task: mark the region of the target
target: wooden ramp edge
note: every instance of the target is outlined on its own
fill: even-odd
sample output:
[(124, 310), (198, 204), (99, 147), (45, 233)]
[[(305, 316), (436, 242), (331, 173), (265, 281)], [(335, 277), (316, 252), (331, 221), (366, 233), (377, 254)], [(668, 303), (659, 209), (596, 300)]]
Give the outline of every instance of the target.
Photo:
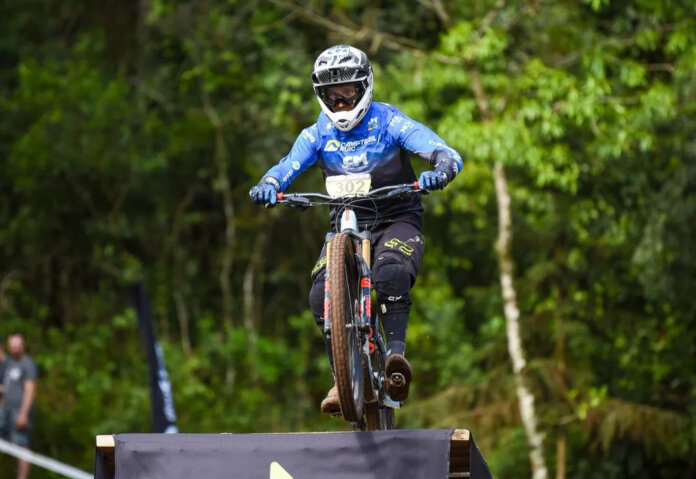
[[(466, 478), (470, 477), (470, 431), (467, 429), (455, 429), (452, 434), (450, 444), (450, 459), (449, 478)], [(98, 435), (96, 438), (96, 447), (105, 457), (107, 466), (113, 474), (115, 470), (115, 439), (113, 435)]]

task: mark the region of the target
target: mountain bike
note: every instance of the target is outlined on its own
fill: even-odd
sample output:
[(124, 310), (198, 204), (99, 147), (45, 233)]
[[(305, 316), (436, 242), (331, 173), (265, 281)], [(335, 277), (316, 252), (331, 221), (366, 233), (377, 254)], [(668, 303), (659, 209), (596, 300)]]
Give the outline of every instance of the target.
[[(375, 430), (392, 429), (394, 425), (394, 410), (401, 407), (401, 403), (393, 400), (387, 395), (385, 370), (386, 346), (377, 315), (373, 314), (371, 296), (372, 286), (370, 274), (371, 260), (371, 234), (369, 229), (359, 229), (355, 211), (366, 210), (377, 211), (370, 201), (424, 193), (419, 187), (418, 183), (391, 185), (370, 190), (370, 176), (366, 174), (329, 176), (326, 180), (328, 195), (320, 193), (277, 193), (278, 202), (287, 206), (303, 209), (315, 206), (337, 206), (341, 221), (338, 231), (328, 233), (326, 237), (326, 259), (324, 313), (324, 332), (331, 340), (335, 378), (343, 418), (362, 430)], [(406, 378), (393, 375), (392, 380), (397, 382)]]

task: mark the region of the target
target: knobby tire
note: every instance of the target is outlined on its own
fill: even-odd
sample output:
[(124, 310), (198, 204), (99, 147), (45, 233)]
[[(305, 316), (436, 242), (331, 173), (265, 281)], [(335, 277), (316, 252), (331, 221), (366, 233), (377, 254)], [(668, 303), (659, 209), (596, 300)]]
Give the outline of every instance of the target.
[(330, 303), (331, 338), (335, 377), (343, 418), (350, 422), (360, 422), (363, 414), (363, 378), (362, 353), (356, 315), (359, 287), (359, 278), (353, 243), (348, 235), (340, 233), (333, 236), (329, 249), (328, 262), (330, 289), (329, 295)]

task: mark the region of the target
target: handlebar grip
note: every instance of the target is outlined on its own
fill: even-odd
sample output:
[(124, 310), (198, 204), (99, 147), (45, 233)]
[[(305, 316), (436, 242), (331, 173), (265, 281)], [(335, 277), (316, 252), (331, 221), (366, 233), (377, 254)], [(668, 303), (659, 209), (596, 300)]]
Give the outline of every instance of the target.
[[(276, 198), (279, 202), (280, 201), (284, 199), (284, 193), (282, 192), (277, 192), (276, 194)], [(265, 208), (271, 208), (275, 207), (277, 203), (266, 203), (265, 206)]]

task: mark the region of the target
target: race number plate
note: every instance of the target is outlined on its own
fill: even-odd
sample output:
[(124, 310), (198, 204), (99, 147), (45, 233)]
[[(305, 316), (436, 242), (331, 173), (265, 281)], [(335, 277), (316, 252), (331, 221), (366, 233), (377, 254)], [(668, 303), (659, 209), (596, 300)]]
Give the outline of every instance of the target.
[(366, 173), (364, 174), (357, 174), (330, 176), (326, 178), (326, 189), (329, 195), (333, 198), (361, 194), (365, 194), (370, 191), (371, 181), (371, 175)]

